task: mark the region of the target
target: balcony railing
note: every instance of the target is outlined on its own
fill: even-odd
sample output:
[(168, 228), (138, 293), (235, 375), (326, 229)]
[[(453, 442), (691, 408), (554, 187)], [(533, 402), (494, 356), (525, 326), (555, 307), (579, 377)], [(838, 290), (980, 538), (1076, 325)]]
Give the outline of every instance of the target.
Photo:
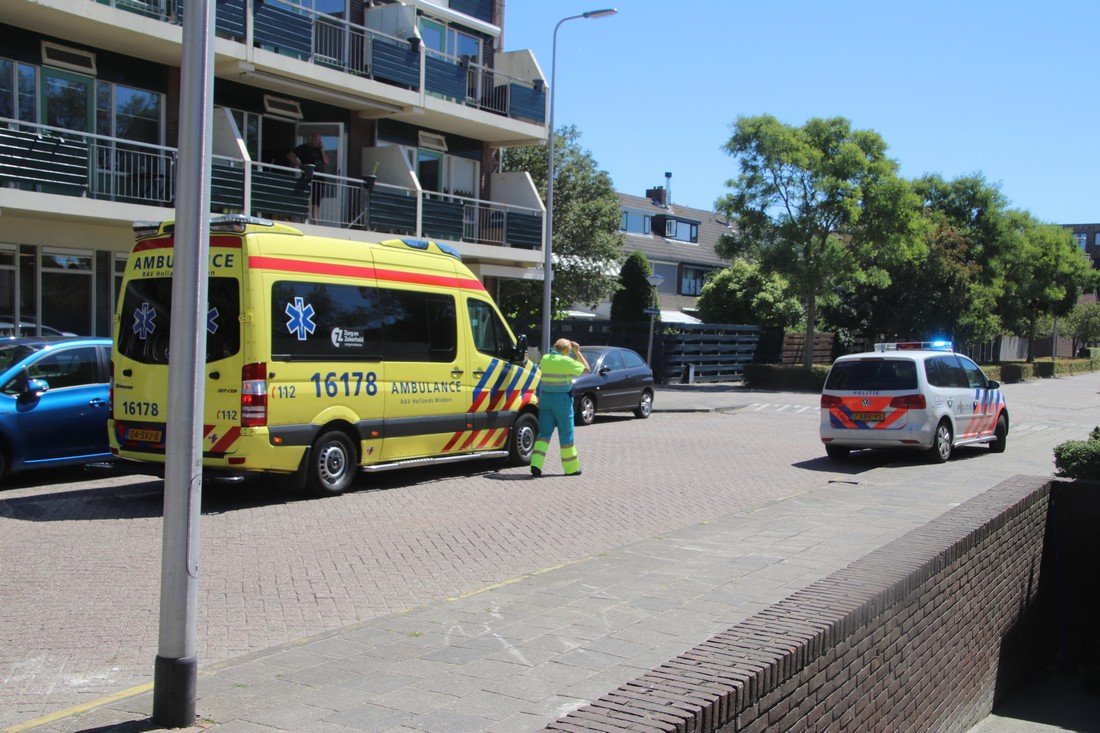
[[(407, 41), (286, 0), (254, 0), (252, 19), (247, 18), (246, 0), (217, 0), (215, 17), (216, 31), (219, 35), (241, 42), (246, 40), (250, 22), (253, 43), (260, 47), (312, 63), (395, 86), (420, 91), (422, 78), (425, 92), (460, 104), (540, 124), (545, 122), (546, 94), (542, 82), (514, 78), (486, 66), (467, 56), (453, 56), (413, 46)], [(97, 2), (168, 22), (180, 23), (187, 0), (92, 0)]]
[[(242, 213), (248, 200), (250, 214), (291, 222), (309, 222), (317, 225), (533, 249), (541, 248), (543, 211), (456, 195), (427, 192), (371, 180), (319, 173), (309, 176), (296, 168), (216, 156), (212, 160), (210, 203), (212, 213)], [(136, 204), (174, 207), (177, 149), (0, 117), (0, 187), (12, 188)]]

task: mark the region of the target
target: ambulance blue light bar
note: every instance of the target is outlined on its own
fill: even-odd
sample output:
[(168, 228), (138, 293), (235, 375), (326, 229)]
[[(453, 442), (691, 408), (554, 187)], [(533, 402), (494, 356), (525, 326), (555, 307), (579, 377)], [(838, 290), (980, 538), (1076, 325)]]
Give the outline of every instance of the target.
[(953, 351), (953, 345), (951, 341), (944, 340), (928, 341), (886, 342), (875, 344), (875, 351), (882, 352), (900, 350), (921, 350), (944, 351), (949, 352)]

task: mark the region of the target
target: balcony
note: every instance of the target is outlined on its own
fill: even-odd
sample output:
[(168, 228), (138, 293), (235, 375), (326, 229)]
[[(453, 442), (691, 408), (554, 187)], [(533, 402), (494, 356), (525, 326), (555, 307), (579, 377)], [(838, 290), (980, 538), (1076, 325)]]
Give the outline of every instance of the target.
[[(362, 180), (327, 174), (304, 175), (298, 169), (214, 155), (211, 167), (211, 213), (246, 213), (273, 219), (348, 230), (359, 230), (533, 250), (542, 248), (543, 210), (453, 194), (430, 192), (381, 180), (372, 175)], [(176, 149), (0, 118), (0, 187), (114, 202), (172, 208), (175, 204)], [(317, 217), (311, 209), (316, 201)]]
[[(546, 90), (531, 56), (525, 52), (497, 53), (493, 67), (480, 64), (474, 58), (452, 56), (425, 48), (418, 37), (403, 38), (310, 9), (288, 0), (217, 0), (215, 19), (217, 36), (246, 45), (246, 58), (237, 71), (219, 62), (219, 76), (237, 77), (282, 91), (309, 96), (309, 92), (292, 85), (332, 86), (327, 96), (318, 88), (314, 92), (321, 101), (330, 101), (338, 89), (355, 90), (355, 83), (342, 78), (339, 85), (326, 85), (322, 76), (300, 70), (281, 82), (272, 79), (270, 65), (285, 68), (285, 62), (264, 63), (264, 52), (392, 87), (417, 93), (419, 123), (486, 141), (523, 139), (523, 130), (510, 130), (497, 135), (479, 134), (469, 124), (425, 119), (424, 114), (432, 115), (440, 101), (510, 119), (545, 127)], [(91, 0), (96, 3), (180, 26), (187, 0)], [(368, 17), (378, 11), (404, 8), (395, 4), (368, 8)], [(403, 106), (388, 110), (400, 119)], [(452, 107), (444, 116), (455, 117)], [(397, 93), (397, 100), (408, 99)], [(513, 74), (527, 74), (526, 79)]]

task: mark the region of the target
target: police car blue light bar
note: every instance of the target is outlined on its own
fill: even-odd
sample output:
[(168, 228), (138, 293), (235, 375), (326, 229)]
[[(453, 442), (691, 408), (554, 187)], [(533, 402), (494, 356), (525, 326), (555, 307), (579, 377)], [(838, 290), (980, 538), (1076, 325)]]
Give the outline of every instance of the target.
[(900, 350), (916, 350), (953, 351), (953, 345), (951, 341), (945, 340), (936, 340), (932, 341), (881, 342), (875, 344), (874, 351), (881, 352)]

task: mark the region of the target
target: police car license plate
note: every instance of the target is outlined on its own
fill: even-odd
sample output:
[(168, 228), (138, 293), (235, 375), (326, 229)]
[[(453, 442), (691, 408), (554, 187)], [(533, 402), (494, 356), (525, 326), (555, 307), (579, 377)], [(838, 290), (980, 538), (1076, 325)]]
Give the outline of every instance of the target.
[(876, 422), (884, 420), (885, 416), (885, 412), (879, 411), (877, 412), (853, 412), (852, 417), (854, 420), (862, 422)]
[(129, 429), (127, 433), (127, 439), (131, 441), (150, 442), (156, 443), (161, 441), (162, 437), (162, 431), (150, 429)]

